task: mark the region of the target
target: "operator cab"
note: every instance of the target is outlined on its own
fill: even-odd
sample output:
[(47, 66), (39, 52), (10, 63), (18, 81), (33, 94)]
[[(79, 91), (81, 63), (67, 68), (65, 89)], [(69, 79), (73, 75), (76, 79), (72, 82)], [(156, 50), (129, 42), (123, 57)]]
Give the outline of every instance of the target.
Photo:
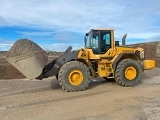
[(86, 32), (84, 40), (85, 42), (85, 47), (89, 49), (92, 49), (93, 53), (96, 54), (105, 54), (111, 47), (111, 40), (112, 42), (111, 35), (111, 31), (115, 30), (113, 29), (108, 29), (99, 28), (95, 29), (91, 29), (87, 34)]

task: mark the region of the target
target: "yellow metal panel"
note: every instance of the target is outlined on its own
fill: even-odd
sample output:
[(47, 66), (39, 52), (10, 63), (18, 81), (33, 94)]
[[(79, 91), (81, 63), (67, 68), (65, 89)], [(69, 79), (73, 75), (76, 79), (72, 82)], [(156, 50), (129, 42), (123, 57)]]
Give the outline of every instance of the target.
[(123, 52), (128, 52), (126, 53), (131, 52), (132, 53), (136, 51), (136, 48), (126, 47), (127, 46), (123, 47), (116, 47), (117, 49), (117, 54), (119, 54)]
[(81, 49), (78, 54), (78, 58), (86, 60), (88, 63), (88, 58), (89, 60), (88, 55), (88, 50), (84, 48), (85, 49)]
[(111, 48), (104, 54), (94, 54), (92, 50), (93, 49), (88, 49), (84, 48), (83, 50), (81, 49), (78, 55), (78, 58), (88, 59), (91, 60), (91, 59), (98, 60), (99, 59), (100, 61), (101, 57), (113, 57), (114, 56), (116, 51), (112, 48)]
[(112, 73), (113, 73), (111, 65), (111, 63), (108, 63), (110, 62), (106, 59), (104, 59), (98, 62), (98, 75), (101, 77), (107, 77)]
[(98, 73), (100, 77), (105, 77), (107, 75), (106, 66), (105, 64), (98, 64)]
[(155, 61), (153, 60), (145, 60), (143, 61), (144, 65), (144, 70), (148, 70), (154, 68), (155, 66)]

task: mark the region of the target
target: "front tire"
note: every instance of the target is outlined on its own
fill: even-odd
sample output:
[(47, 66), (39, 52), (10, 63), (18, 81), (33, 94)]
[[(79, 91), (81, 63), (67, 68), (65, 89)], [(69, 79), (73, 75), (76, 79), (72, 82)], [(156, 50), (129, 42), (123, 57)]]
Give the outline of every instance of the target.
[(88, 67), (84, 64), (78, 61), (71, 61), (67, 63), (62, 66), (59, 72), (58, 76), (58, 80), (60, 84), (61, 87), (65, 90), (69, 92), (72, 91), (81, 91), (85, 90), (88, 86), (90, 82), (90, 72)]
[(115, 72), (115, 81), (119, 84), (123, 86), (127, 86), (126, 87), (137, 85), (137, 84), (140, 80), (141, 79), (142, 71), (141, 67), (138, 62), (134, 61), (136, 60), (129, 59), (125, 59), (121, 61), (118, 65)]

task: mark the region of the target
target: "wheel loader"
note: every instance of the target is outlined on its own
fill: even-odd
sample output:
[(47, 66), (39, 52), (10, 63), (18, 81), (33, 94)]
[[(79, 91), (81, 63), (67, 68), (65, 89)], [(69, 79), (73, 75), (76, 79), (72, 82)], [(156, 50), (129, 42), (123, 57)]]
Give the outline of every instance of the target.
[(72, 47), (70, 45), (67, 49), (61, 56), (55, 59), (51, 62), (47, 64), (47, 53), (44, 51), (38, 52), (31, 55), (19, 55), (14, 57), (10, 56), (7, 56), (7, 61), (9, 62), (23, 74), (30, 79), (39, 79), (39, 80), (53, 76), (56, 76), (57, 80), (62, 88), (67, 91), (82, 91), (86, 89), (89, 85), (91, 79), (99, 77), (105, 78), (107, 79), (114, 78), (116, 83), (120, 85), (128, 87), (137, 85), (141, 78), (143, 71), (151, 69), (155, 67), (155, 60), (145, 60), (145, 56), (144, 49), (140, 48), (136, 48), (130, 47), (125, 45), (125, 39), (127, 35), (125, 34), (122, 39), (122, 45), (119, 45), (119, 41), (115, 41), (114, 34), (114, 28), (95, 28), (86, 33), (84, 39), (85, 47), (78, 50), (72, 51)]

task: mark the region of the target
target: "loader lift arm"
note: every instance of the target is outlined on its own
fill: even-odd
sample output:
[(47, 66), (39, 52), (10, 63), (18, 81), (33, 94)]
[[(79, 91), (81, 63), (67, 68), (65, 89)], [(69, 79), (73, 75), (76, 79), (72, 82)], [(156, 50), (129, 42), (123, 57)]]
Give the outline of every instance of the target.
[(72, 60), (76, 59), (79, 52), (80, 51), (72, 51), (71, 52), (72, 48), (70, 45), (63, 54), (59, 57), (53, 60), (53, 61), (49, 63), (44, 67), (42, 72), (41, 75), (36, 78), (36, 79), (40, 79), (40, 80), (44, 78), (46, 78), (57, 75), (61, 67), (66, 63)]

